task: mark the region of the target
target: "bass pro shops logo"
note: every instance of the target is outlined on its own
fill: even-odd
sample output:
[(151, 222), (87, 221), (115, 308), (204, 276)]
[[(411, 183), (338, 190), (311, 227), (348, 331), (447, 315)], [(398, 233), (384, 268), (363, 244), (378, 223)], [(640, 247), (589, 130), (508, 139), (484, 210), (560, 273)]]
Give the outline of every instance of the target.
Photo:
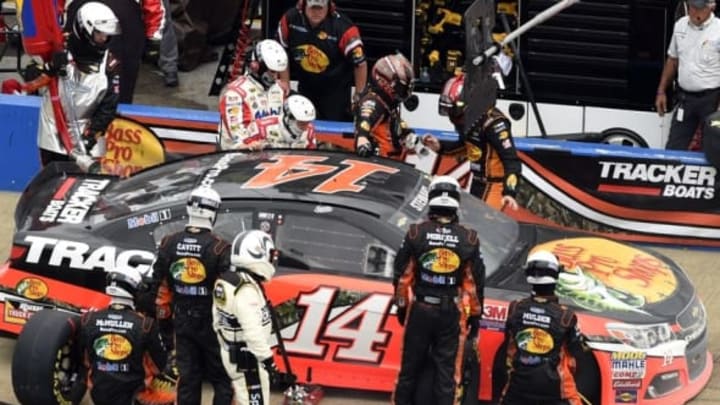
[(715, 197), (715, 185), (716, 169), (711, 166), (676, 164), (617, 162), (599, 161), (601, 169), (598, 190), (602, 192), (617, 193), (686, 199), (711, 200)]

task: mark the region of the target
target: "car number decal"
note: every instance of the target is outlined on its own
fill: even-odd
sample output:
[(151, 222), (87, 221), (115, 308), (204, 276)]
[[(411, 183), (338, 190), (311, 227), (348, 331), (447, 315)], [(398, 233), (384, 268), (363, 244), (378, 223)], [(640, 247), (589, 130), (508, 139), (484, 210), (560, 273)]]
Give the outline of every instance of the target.
[(337, 288), (323, 286), (309, 293), (300, 293), (296, 305), (305, 308), (294, 337), (285, 341), (285, 347), (289, 354), (316, 357), (325, 357), (330, 344), (322, 342), (330, 340), (348, 342), (336, 348), (335, 353), (330, 353), (330, 357), (337, 361), (359, 361), (380, 364), (391, 334), (384, 326), (393, 296), (388, 294), (372, 293), (365, 296), (348, 306), (332, 306), (341, 291)]
[(400, 170), (385, 165), (353, 159), (345, 159), (340, 163), (348, 167), (342, 168), (338, 166), (318, 163), (329, 159), (323, 156), (289, 155), (277, 155), (272, 157), (273, 162), (262, 162), (255, 167), (262, 170), (243, 184), (241, 188), (250, 189), (260, 189), (273, 187), (290, 182), (325, 175), (334, 174), (316, 187), (311, 192), (330, 194), (341, 192), (361, 192), (366, 186), (358, 184), (361, 180), (377, 172), (393, 174)]

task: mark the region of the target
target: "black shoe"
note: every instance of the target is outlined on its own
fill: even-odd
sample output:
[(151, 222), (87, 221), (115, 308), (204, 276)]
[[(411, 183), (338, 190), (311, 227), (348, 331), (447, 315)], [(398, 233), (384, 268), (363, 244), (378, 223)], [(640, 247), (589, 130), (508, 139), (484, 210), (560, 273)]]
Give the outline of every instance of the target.
[(179, 81), (178, 74), (177, 72), (166, 72), (164, 75), (164, 83), (166, 87), (176, 87), (179, 85)]

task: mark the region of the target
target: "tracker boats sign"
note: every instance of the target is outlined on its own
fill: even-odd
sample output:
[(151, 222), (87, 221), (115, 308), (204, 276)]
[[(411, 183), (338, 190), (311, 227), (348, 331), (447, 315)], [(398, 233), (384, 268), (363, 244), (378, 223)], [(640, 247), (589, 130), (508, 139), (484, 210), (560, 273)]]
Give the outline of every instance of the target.
[[(710, 166), (657, 163), (642, 163), (607, 161), (599, 161), (601, 182), (598, 187), (599, 191), (619, 193), (627, 193), (674, 198), (710, 200), (714, 198), (716, 169)], [(626, 185), (622, 185), (617, 183), (634, 183)]]

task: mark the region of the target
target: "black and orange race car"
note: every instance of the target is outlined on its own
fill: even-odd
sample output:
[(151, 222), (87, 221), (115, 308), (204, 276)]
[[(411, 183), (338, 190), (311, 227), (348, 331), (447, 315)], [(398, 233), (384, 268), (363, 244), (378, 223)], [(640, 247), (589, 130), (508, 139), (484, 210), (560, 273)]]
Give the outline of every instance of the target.
[[(228, 239), (244, 229), (257, 228), (273, 233), (279, 251), (278, 272), (268, 287), (268, 294), (280, 316), (281, 332), (288, 357), (299, 380), (325, 386), (391, 392), (398, 371), (403, 330), (396, 319), (390, 280), (394, 256), (409, 224), (422, 220), (426, 211), (429, 177), (405, 164), (380, 158), (364, 159), (337, 151), (277, 151), (248, 154), (228, 152), (197, 156), (152, 167), (125, 178), (77, 173), (59, 163), (47, 167), (34, 179), (20, 198), (16, 211), (16, 228), (10, 258), (0, 270), (0, 331), (16, 336), (33, 314), (48, 307), (65, 317), (108, 304), (103, 290), (106, 270), (123, 264), (149, 270), (160, 238), (185, 226), (187, 220), (185, 205), (189, 191), (200, 185), (212, 185), (224, 199), (215, 230)], [(466, 396), (466, 403), (497, 398), (504, 379), (503, 332), (509, 302), (529, 292), (520, 268), (530, 250), (540, 247), (554, 251), (568, 270), (559, 279), (558, 292), (565, 303), (577, 309), (582, 332), (591, 348), (578, 359), (578, 386), (593, 404), (639, 403), (652, 404), (681, 404), (698, 394), (708, 382), (713, 366), (707, 347), (707, 314), (688, 277), (673, 261), (642, 247), (545, 226), (519, 223), (468, 194), (462, 194), (461, 222), (478, 229), (487, 269), (484, 314), (480, 336), (480, 367), (471, 379), (480, 387)], [(72, 334), (66, 321), (43, 329), (44, 338), (21, 344), (23, 356), (16, 354), (13, 364), (14, 387), (28, 395), (45, 395), (40, 403), (62, 402), (69, 382)], [(35, 381), (41, 373), (31, 371), (41, 363), (50, 368), (51, 380)]]

